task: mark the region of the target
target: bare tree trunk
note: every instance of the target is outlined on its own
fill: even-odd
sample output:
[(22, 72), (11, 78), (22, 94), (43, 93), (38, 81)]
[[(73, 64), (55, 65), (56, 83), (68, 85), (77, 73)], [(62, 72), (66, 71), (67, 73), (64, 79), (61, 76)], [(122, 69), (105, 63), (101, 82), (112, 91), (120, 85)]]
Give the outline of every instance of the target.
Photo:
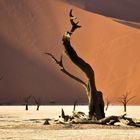
[(126, 104), (124, 104), (124, 112), (126, 112)]
[(106, 100), (106, 106), (105, 110), (107, 111), (110, 104), (110, 101), (107, 97)]
[(41, 103), (41, 99), (33, 96), (33, 98), (37, 106), (37, 109), (36, 110), (38, 111)]
[(107, 112), (108, 108), (108, 104), (105, 109)]
[(25, 110), (28, 110), (29, 101), (31, 97), (32, 96), (28, 96), (24, 98), (25, 106)]
[(38, 112), (40, 105), (37, 105), (37, 109), (36, 109)]
[(72, 34), (77, 28), (81, 28), (80, 27), (78, 24), (78, 21), (76, 24), (74, 21), (75, 18), (72, 15), (72, 11), (70, 11), (70, 21), (72, 25), (72, 28), (70, 32), (68, 31), (63, 37), (63, 43), (65, 50), (65, 51), (67, 55), (73, 63), (81, 69), (85, 74), (88, 79), (88, 85), (87, 83), (88, 88), (87, 92), (89, 103), (89, 116), (91, 117), (93, 116), (97, 118), (98, 119), (104, 118), (105, 117), (104, 110), (104, 104), (103, 100), (102, 93), (97, 91), (95, 83), (95, 79), (94, 72), (91, 66), (87, 63), (80, 57), (78, 56), (76, 52), (71, 45), (70, 40)]
[(25, 107), (26, 107), (25, 110), (28, 110), (28, 104), (26, 104)]
[(77, 104), (77, 100), (75, 100), (74, 103), (73, 112), (74, 112)]

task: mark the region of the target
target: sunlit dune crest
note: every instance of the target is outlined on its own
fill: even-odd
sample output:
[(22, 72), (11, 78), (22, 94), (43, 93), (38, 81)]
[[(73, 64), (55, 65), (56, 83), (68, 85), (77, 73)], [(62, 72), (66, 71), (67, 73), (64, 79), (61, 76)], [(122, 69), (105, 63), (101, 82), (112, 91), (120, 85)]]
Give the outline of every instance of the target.
[[(63, 51), (63, 46), (61, 40), (62, 36), (70, 27), (68, 17), (68, 11), (72, 8), (75, 15), (77, 16), (82, 28), (76, 31), (72, 38), (72, 45), (80, 56), (92, 66), (95, 72), (96, 83), (99, 90), (103, 91), (105, 99), (107, 96), (114, 104), (118, 104), (117, 99), (119, 97), (126, 92), (130, 92), (130, 96), (136, 96), (130, 103), (136, 105), (140, 104), (139, 100), (140, 96), (140, 84), (139, 80), (140, 74), (140, 61), (139, 57), (140, 49), (140, 30), (117, 22), (107, 17), (93, 13), (87, 11), (71, 5), (62, 1), (56, 0), (45, 1), (39, 0), (19, 1), (15, 0), (11, 1), (5, 0), (1, 0), (0, 3), (0, 59), (0, 73), (4, 73), (4, 77), (0, 82), (0, 104), (24, 104), (23, 98), (30, 95), (41, 97), (42, 103), (47, 104), (53, 101), (57, 104), (70, 104), (77, 100), (82, 104), (87, 103), (87, 98), (83, 87), (59, 71), (59, 69), (44, 52), (51, 52), (58, 58), (60, 57)], [(84, 74), (69, 61), (67, 57), (65, 57), (65, 67), (71, 72), (85, 80), (86, 80)]]

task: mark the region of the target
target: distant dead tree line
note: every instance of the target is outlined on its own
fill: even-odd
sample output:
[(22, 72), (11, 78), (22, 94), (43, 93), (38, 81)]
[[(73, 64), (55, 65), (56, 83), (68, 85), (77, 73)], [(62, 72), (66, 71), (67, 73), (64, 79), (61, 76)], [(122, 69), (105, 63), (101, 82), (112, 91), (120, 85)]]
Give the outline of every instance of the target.
[[(117, 102), (121, 103), (122, 105), (123, 103), (124, 110), (122, 111), (126, 112), (127, 110), (127, 106), (130, 101), (134, 98), (136, 97), (134, 96), (130, 96), (129, 92), (124, 93), (126, 94), (122, 94), (122, 96), (117, 99)], [(109, 106), (113, 101), (111, 99), (110, 100), (108, 96), (105, 100), (105, 105), (104, 110), (107, 111)], [(78, 102), (76, 99), (73, 104), (73, 111), (75, 111), (76, 106), (78, 103)]]
[[(130, 96), (129, 92), (125, 92), (127, 93), (122, 94), (122, 96), (117, 99), (117, 102), (121, 103), (122, 105), (123, 103), (124, 110), (122, 111), (126, 112), (127, 110), (127, 106), (130, 101), (134, 98), (136, 97), (134, 96)], [(112, 100), (111, 100), (107, 97), (105, 101), (105, 110), (107, 111), (110, 104), (111, 104)]]
[[(118, 98), (118, 102), (122, 104), (123, 104), (124, 110), (125, 113), (127, 111), (127, 107), (128, 103), (136, 96), (129, 96), (129, 92), (126, 92), (126, 93), (122, 95), (122, 96)], [(39, 97), (31, 96), (32, 95), (25, 97), (24, 100), (25, 106), (25, 110), (26, 110), (30, 109), (28, 108), (30, 100), (33, 99), (37, 107), (36, 110), (38, 111), (41, 104), (41, 99)], [(110, 105), (112, 101), (107, 97), (105, 100), (105, 108), (104, 108), (107, 112), (109, 105)], [(74, 112), (78, 101), (76, 99), (74, 102), (74, 106), (73, 110)], [(0, 75), (0, 80), (2, 80), (4, 76), (5, 75)]]

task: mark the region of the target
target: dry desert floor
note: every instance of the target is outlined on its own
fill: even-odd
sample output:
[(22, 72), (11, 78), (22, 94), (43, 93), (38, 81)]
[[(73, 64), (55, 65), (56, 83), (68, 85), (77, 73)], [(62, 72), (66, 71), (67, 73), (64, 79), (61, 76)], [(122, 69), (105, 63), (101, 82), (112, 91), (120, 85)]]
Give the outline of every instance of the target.
[[(40, 110), (36, 112), (36, 107), (34, 106), (30, 106), (28, 111), (25, 111), (25, 107), (23, 106), (0, 106), (0, 139), (3, 140), (97, 140), (140, 140), (140, 129), (132, 128), (120, 127), (116, 126), (116, 127), (111, 126), (91, 125), (88, 124), (84, 125), (43, 125), (45, 119), (48, 118), (55, 118), (60, 114), (61, 108), (65, 108), (64, 109), (67, 114), (70, 114), (73, 108), (72, 106), (40, 106)], [(128, 115), (132, 117), (140, 118), (140, 111), (139, 113), (140, 106), (130, 106), (126, 109), (128, 109)], [(123, 113), (122, 110), (124, 109), (120, 106), (110, 106), (107, 111), (106, 114), (108, 115), (112, 114), (113, 115), (119, 115)], [(87, 106), (79, 106), (75, 109), (80, 110), (81, 110), (87, 113), (89, 111), (88, 110)]]

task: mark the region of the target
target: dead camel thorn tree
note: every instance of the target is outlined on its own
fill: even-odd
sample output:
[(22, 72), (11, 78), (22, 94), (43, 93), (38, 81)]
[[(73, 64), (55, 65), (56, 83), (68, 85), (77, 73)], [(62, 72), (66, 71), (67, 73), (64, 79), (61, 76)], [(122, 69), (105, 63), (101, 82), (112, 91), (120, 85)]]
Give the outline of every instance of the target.
[(41, 99), (33, 96), (34, 101), (37, 106), (37, 109), (36, 110), (38, 111), (41, 103)]
[(106, 99), (106, 105), (105, 110), (107, 111), (108, 108), (111, 102), (110, 101), (107, 97)]
[(124, 112), (128, 111), (127, 110), (126, 108), (128, 103), (129, 102), (135, 97), (133, 96), (134, 97), (129, 97), (129, 93), (127, 92), (121, 96), (118, 100), (118, 102), (122, 103), (124, 107)]
[(81, 79), (75, 76), (67, 71), (63, 64), (63, 55), (61, 55), (60, 60), (56, 59), (51, 53), (44, 53), (50, 56), (56, 63), (60, 68), (60, 70), (68, 76), (80, 83), (86, 89), (87, 97), (88, 95), (89, 113), (89, 118), (92, 118), (101, 119), (105, 117), (104, 108), (104, 103), (102, 95), (102, 92), (97, 90), (95, 82), (95, 78), (94, 71), (90, 65), (86, 62), (79, 56), (78, 55), (74, 49), (71, 44), (71, 37), (76, 30), (77, 29), (81, 28), (81, 26), (77, 24), (80, 23), (75, 21), (77, 18), (72, 15), (72, 10), (70, 10), (69, 16), (71, 25), (71, 29), (64, 34), (62, 40), (64, 48), (66, 54), (69, 58), (75, 65), (81, 69), (87, 78), (87, 82), (82, 81)]
[(78, 102), (76, 99), (74, 102), (73, 113), (75, 111), (76, 107), (76, 106)]
[(28, 110), (29, 100), (30, 100), (32, 96), (28, 96), (24, 98), (25, 106), (25, 110)]

